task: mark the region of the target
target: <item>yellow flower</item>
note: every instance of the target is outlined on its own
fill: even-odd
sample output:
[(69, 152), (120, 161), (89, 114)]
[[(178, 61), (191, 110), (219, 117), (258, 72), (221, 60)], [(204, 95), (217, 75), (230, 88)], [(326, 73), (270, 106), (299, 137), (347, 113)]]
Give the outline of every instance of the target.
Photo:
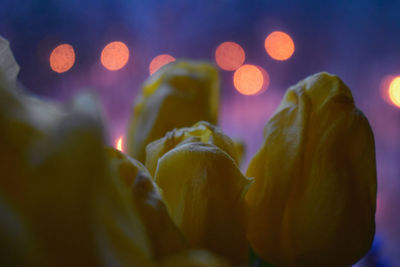
[(181, 61), (172, 63), (161, 69), (149, 78), (145, 83), (141, 94), (137, 100), (133, 112), (133, 116), (130, 126), (128, 144), (128, 154), (139, 161), (144, 162), (146, 145), (155, 140), (164, 136), (167, 131), (177, 128), (190, 126), (201, 119), (215, 124), (217, 122), (219, 93), (219, 83), (217, 70), (211, 65), (204, 63), (198, 63)]
[(251, 161), (247, 173), (247, 177), (254, 177), (255, 181), (246, 197), (251, 209), (248, 237), (255, 252), (265, 260), (279, 266), (350, 266), (363, 256), (369, 249), (374, 236), (375, 224), (374, 219), (376, 200), (376, 171), (373, 133), (365, 116), (356, 108), (350, 91), (338, 77), (323, 73), (319, 73), (308, 78), (289, 88), (280, 106), (265, 127), (265, 141), (261, 148)]
[(237, 155), (232, 141), (213, 126), (201, 121), (192, 128), (186, 128), (170, 132), (163, 138), (148, 145), (146, 164), (148, 162), (150, 172), (154, 172), (154, 180), (162, 190), (164, 199), (169, 209), (172, 218), (179, 227), (193, 247), (209, 250), (222, 256), (234, 263), (243, 263), (247, 260), (248, 246), (246, 238), (247, 208), (244, 198), (251, 180), (242, 175), (237, 164)]
[(153, 182), (152, 178), (146, 168), (139, 162), (127, 156), (121, 152), (113, 148), (109, 148), (108, 153), (112, 166), (113, 172), (117, 174), (119, 180), (123, 183), (124, 187), (123, 195), (133, 196), (133, 205), (135, 205), (146, 229), (146, 232), (149, 237), (155, 259), (159, 260), (188, 248), (188, 244), (179, 230), (170, 217), (167, 209), (158, 189), (157, 185)]
[[(103, 145), (104, 141), (102, 125), (97, 105), (89, 95), (78, 96), (69, 109), (43, 102), (13, 88), (9, 88), (0, 81), (0, 98), (2, 102), (0, 106), (0, 171), (1, 175), (0, 182), (2, 194), (15, 208), (21, 216), (23, 225), (27, 225), (37, 246), (45, 251), (45, 266), (99, 266), (132, 265), (149, 266), (152, 254), (144, 228), (137, 211), (132, 204), (133, 199), (121, 194), (122, 184), (113, 178)], [(0, 247), (6, 242), (2, 239)]]

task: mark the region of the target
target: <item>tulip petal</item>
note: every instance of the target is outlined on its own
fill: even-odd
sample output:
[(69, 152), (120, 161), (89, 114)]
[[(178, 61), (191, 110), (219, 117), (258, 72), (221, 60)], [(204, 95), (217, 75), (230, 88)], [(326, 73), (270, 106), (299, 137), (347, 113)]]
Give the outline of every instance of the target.
[(177, 129), (167, 133), (166, 136), (149, 144), (146, 149), (146, 166), (150, 173), (154, 173), (154, 180), (161, 189), (172, 218), (184, 234), (192, 246), (196, 248), (209, 250), (222, 256), (236, 264), (246, 262), (248, 250), (248, 245), (245, 235), (247, 223), (247, 208), (244, 197), (252, 180), (242, 175), (238, 167), (239, 158), (233, 141), (216, 127), (209, 123), (203, 121), (196, 123), (193, 127)]
[(191, 245), (196, 248), (207, 249), (224, 257), (234, 263), (243, 263), (247, 260), (248, 246), (245, 235), (247, 219), (247, 208), (244, 200), (244, 196), (251, 181), (242, 175), (236, 164), (229, 155), (216, 146), (202, 143), (184, 143), (166, 153), (159, 159), (155, 175), (155, 181), (163, 191), (163, 196), (168, 206), (172, 218), (187, 238)]
[(238, 164), (240, 165), (243, 161), (245, 157), (246, 153), (246, 145), (244, 141), (240, 139), (235, 139), (234, 141), (233, 139), (234, 146), (237, 154), (238, 160)]
[(165, 153), (174, 148), (180, 144), (187, 143), (200, 142), (215, 145), (227, 153), (234, 160), (236, 164), (239, 164), (240, 159), (240, 155), (236, 148), (236, 144), (216, 126), (204, 121), (201, 121), (196, 123), (191, 127), (176, 129), (167, 133), (164, 137), (149, 144), (146, 148), (146, 165), (151, 175), (154, 175), (157, 167), (158, 161)]
[(170, 217), (167, 209), (159, 191), (158, 186), (154, 183), (152, 178), (145, 167), (139, 162), (125, 155), (121, 152), (113, 148), (108, 148), (108, 154), (111, 159), (112, 168), (119, 178), (125, 187), (124, 195), (130, 195), (127, 197), (133, 197), (133, 203), (136, 207), (146, 229), (146, 232), (149, 237), (155, 259), (159, 260), (188, 248), (188, 244), (179, 230)]
[(37, 243), (28, 226), (24, 223), (24, 219), (22, 217), (17, 211), (4, 197), (0, 195), (0, 252), (1, 262), (3, 266), (46, 266), (44, 254), (40, 247)]
[(255, 252), (265, 260), (277, 265), (316, 266), (348, 266), (354, 263), (366, 253), (371, 245), (375, 230), (376, 174), (374, 140), (372, 131), (365, 116), (355, 107), (350, 91), (338, 77), (323, 73), (319, 73), (308, 78), (289, 88), (280, 106), (265, 127), (265, 142), (252, 160), (247, 171), (247, 176), (255, 178), (255, 182), (248, 192), (246, 198), (251, 208), (248, 237)]
[(191, 62), (180, 61), (169, 64), (150, 77), (145, 83), (141, 94), (137, 100), (133, 112), (133, 117), (130, 126), (128, 144), (128, 154), (139, 161), (144, 162), (145, 158), (145, 149), (148, 144), (153, 141), (164, 136), (167, 132), (175, 128), (190, 126), (198, 121), (204, 120), (215, 124), (217, 122), (218, 110), (218, 97), (219, 91), (218, 71), (212, 66), (205, 63), (197, 63)]

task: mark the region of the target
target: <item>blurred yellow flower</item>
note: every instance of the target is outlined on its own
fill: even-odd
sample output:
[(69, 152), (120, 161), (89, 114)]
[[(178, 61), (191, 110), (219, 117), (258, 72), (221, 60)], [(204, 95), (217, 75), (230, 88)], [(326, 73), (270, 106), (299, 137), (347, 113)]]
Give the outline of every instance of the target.
[(325, 73), (318, 73), (289, 88), (280, 106), (265, 127), (264, 143), (249, 165), (247, 176), (256, 178), (246, 197), (251, 209), (248, 237), (255, 252), (265, 260), (279, 266), (350, 266), (363, 256), (370, 248), (375, 231), (376, 179), (375, 153), (373, 133), (366, 118), (355, 106), (350, 90), (338, 77)]
[(45, 260), (44, 253), (40, 245), (37, 244), (35, 239), (30, 230), (29, 225), (26, 224), (23, 217), (18, 212), (1, 194), (0, 197), (0, 253), (2, 266), (44, 266)]
[(171, 255), (175, 254), (188, 248), (188, 244), (179, 230), (170, 217), (167, 209), (158, 189), (157, 185), (153, 182), (152, 178), (146, 168), (139, 162), (131, 158), (114, 148), (108, 148), (108, 155), (111, 160), (112, 169), (124, 186), (122, 194), (133, 196), (133, 205), (135, 205), (146, 229), (146, 232), (149, 238), (155, 259), (159, 260)]
[(212, 251), (236, 264), (247, 262), (248, 244), (246, 239), (247, 209), (244, 198), (251, 180), (245, 177), (240, 171), (237, 164), (237, 155), (233, 142), (215, 127), (205, 122), (201, 122), (190, 128), (186, 128), (170, 132), (163, 138), (148, 145), (147, 162), (150, 172), (154, 172), (154, 179), (162, 190), (164, 199), (169, 209), (171, 216), (193, 247)]
[[(152, 254), (144, 228), (137, 211), (132, 204), (133, 200), (120, 193), (123, 188), (112, 176), (103, 145), (104, 143), (102, 124), (97, 106), (91, 97), (87, 95), (78, 96), (68, 108), (62, 108), (54, 104), (44, 102), (6, 85), (0, 79), (0, 148), (1, 195), (9, 201), (21, 217), (22, 224), (27, 226), (35, 243), (34, 247), (39, 247), (46, 251), (43, 266), (97, 266), (134, 265), (147, 266), (151, 264)], [(7, 245), (9, 241), (2, 239), (0, 246)], [(21, 259), (15, 259), (16, 264)]]
[(218, 71), (212, 66), (205, 63), (198, 63), (187, 61), (177, 61), (161, 69), (156, 73), (149, 77), (145, 83), (142, 91), (135, 103), (132, 120), (129, 127), (128, 150), (128, 154), (139, 161), (144, 162), (145, 158), (145, 149), (148, 144), (153, 141), (164, 136), (167, 132), (175, 128), (185, 127), (190, 126), (199, 121), (203, 120), (216, 124), (218, 115), (219, 87)]

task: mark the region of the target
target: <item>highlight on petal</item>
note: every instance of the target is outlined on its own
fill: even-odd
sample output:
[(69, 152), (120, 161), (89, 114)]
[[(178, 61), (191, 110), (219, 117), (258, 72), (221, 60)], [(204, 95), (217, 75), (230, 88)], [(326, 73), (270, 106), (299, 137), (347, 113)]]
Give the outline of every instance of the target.
[(307, 266), (350, 266), (363, 256), (370, 248), (375, 231), (376, 179), (375, 151), (373, 133), (365, 116), (355, 107), (350, 90), (338, 77), (325, 73), (318, 73), (289, 88), (280, 106), (265, 127), (264, 143), (251, 162), (246, 175), (256, 178), (246, 197), (251, 210), (249, 224), (248, 237), (254, 251), (265, 260), (279, 266), (284, 265)]
[(198, 121), (204, 120), (214, 124), (217, 122), (219, 94), (219, 80), (217, 70), (211, 65), (206, 63), (185, 61), (176, 61), (165, 66), (148, 78), (145, 82), (141, 93), (136, 102), (133, 110), (133, 114), (129, 129), (129, 137), (127, 141), (128, 154), (139, 161), (144, 162), (145, 158), (145, 148), (147, 144), (155, 140), (164, 136), (167, 132), (177, 128), (190, 126)]
[(132, 203), (137, 209), (140, 217), (143, 223), (150, 241), (154, 258), (159, 260), (184, 250), (188, 248), (188, 244), (182, 234), (169, 216), (168, 211), (157, 186), (147, 170), (141, 163), (113, 148), (108, 148), (107, 152), (111, 162), (113, 173), (115, 173), (114, 178), (119, 178), (124, 187), (123, 194), (134, 199)]

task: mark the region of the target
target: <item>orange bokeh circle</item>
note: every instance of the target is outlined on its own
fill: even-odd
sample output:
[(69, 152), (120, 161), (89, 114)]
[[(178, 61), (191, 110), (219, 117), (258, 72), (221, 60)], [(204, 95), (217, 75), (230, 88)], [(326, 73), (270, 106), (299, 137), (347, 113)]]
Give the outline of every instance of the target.
[(253, 95), (258, 93), (263, 89), (264, 79), (262, 71), (260, 70), (258, 66), (246, 64), (236, 70), (233, 77), (233, 82), (235, 87), (238, 92), (244, 95)]
[(229, 71), (233, 71), (237, 69), (244, 63), (245, 59), (245, 53), (242, 47), (238, 44), (234, 42), (224, 42), (217, 47), (215, 54), (215, 60), (217, 64), (221, 69)]
[(58, 73), (62, 73), (67, 71), (72, 68), (75, 62), (75, 52), (72, 46), (68, 44), (62, 44), (58, 46), (52, 51), (52, 52), (49, 59), (51, 69), (56, 72)]
[(149, 72), (151, 76), (154, 73), (163, 66), (167, 64), (175, 61), (176, 59), (172, 56), (168, 54), (163, 54), (156, 56), (151, 62), (149, 66)]
[(104, 67), (109, 70), (114, 71), (118, 70), (124, 67), (127, 63), (130, 55), (128, 47), (122, 42), (118, 41), (114, 41), (105, 46), (101, 54), (101, 62)]
[(270, 34), (269, 34), (265, 40), (265, 41), (264, 45), (267, 52), (272, 58), (279, 61), (283, 61), (289, 59), (293, 54), (295, 50), (295, 46), (293, 41), (291, 37), (287, 34), (283, 32), (277, 31), (275, 31)]

